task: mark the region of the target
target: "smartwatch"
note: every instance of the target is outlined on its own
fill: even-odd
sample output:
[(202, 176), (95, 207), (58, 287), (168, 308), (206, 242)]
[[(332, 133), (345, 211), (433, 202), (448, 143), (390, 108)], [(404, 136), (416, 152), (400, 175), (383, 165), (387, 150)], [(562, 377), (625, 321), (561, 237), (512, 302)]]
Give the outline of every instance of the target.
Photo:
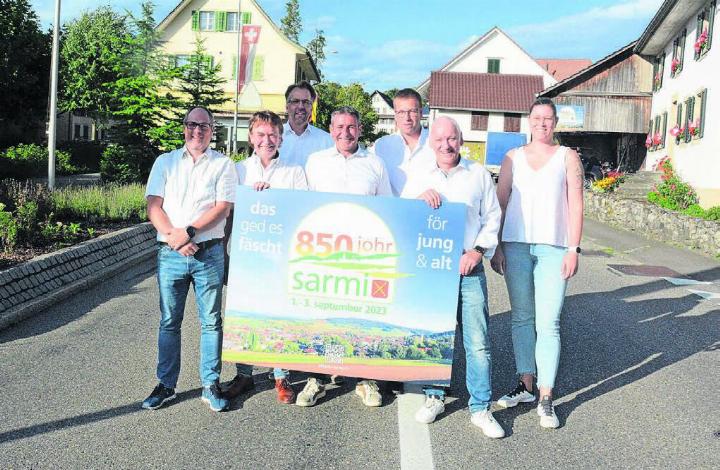
[(570, 246), (567, 248), (568, 252), (574, 252), (578, 254), (580, 254), (582, 251), (580, 246)]
[(186, 228), (186, 232), (189, 238), (191, 239), (195, 236), (196, 232), (196, 228), (192, 226), (189, 226)]

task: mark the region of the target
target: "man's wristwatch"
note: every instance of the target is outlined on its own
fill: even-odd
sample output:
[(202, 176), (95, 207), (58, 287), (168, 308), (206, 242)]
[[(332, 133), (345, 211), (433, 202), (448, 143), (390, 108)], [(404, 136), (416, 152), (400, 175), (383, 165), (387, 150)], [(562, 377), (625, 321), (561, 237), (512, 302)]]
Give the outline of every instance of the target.
[(580, 254), (582, 251), (580, 246), (570, 246), (567, 248), (568, 252), (574, 252), (578, 254)]
[(485, 254), (486, 249), (480, 246), (476, 246), (472, 249), (477, 252), (482, 256)]
[(196, 228), (192, 226), (189, 226), (186, 228), (186, 232), (189, 238), (191, 239), (195, 236), (196, 232)]

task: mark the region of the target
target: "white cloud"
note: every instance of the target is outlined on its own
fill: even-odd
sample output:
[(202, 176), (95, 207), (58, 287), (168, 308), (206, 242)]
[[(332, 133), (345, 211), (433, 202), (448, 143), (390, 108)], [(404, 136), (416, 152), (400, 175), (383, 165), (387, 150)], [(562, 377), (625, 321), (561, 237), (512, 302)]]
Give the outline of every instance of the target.
[(305, 30), (312, 35), (314, 35), (315, 30), (327, 30), (334, 26), (336, 22), (336, 18), (333, 16), (320, 16), (307, 21), (304, 25)]
[[(580, 13), (559, 17), (553, 20), (507, 28), (507, 32), (534, 57), (587, 57), (595, 60), (637, 39), (663, 0), (633, 0), (602, 8), (596, 7)], [(607, 49), (598, 56), (598, 44), (606, 45)]]

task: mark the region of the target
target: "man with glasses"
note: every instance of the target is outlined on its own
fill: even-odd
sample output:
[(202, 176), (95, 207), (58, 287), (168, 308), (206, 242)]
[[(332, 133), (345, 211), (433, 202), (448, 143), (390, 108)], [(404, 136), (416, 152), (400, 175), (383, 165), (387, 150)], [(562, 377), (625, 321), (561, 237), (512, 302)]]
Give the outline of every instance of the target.
[(214, 128), (213, 114), (204, 107), (192, 107), (183, 118), (185, 147), (162, 155), (155, 160), (148, 180), (146, 192), (149, 219), (157, 230), (157, 239), (159, 243), (157, 274), (160, 296), (160, 323), (158, 339), (157, 386), (142, 404), (142, 408), (154, 410), (175, 398), (175, 390), (180, 370), (181, 346), (181, 330), (187, 294), (191, 283), (194, 288), (201, 330), (200, 343), (200, 373), (203, 389), (201, 398), (214, 411), (222, 411), (228, 408), (228, 401), (223, 398), (218, 386), (221, 368), (222, 328), (221, 306), (224, 266), (223, 240), (225, 223), (234, 201), (237, 179), (232, 160), (209, 148)]
[(398, 91), (393, 99), (394, 117), (397, 130), (395, 134), (384, 136), (377, 140), (374, 145), (374, 152), (383, 159), (387, 167), (394, 196), (399, 196), (402, 192), (406, 182), (408, 173), (418, 168), (432, 168), (435, 162), (434, 156), (428, 145), (428, 131), (421, 126), (422, 108), (422, 98), (414, 89), (407, 88)]
[(311, 84), (306, 81), (301, 81), (288, 87), (285, 94), (286, 102), (287, 121), (283, 128), (283, 143), (280, 153), (280, 158), (289, 164), (293, 164), (304, 167), (308, 157), (311, 153), (326, 149), (332, 146), (333, 142), (328, 133), (308, 123), (312, 113), (313, 102), (317, 99), (317, 95)]

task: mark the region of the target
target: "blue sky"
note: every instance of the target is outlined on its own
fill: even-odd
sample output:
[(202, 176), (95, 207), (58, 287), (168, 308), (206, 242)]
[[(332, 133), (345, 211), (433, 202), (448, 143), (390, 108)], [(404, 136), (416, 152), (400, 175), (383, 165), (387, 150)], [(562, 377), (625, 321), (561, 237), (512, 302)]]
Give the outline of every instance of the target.
[[(351, 1), (325, 0), (300, 0), (304, 31), (300, 38), (303, 44), (307, 43), (316, 28), (324, 30), (327, 41), (328, 58), (322, 69), (326, 79), (343, 83), (360, 82), (368, 90), (419, 85), (433, 70), (440, 67), (492, 27), (499, 26), (534, 58), (588, 58), (595, 61), (637, 39), (657, 10), (663, 0), (539, 0), (507, 3), (507, 8), (499, 8), (497, 1), (475, 0), (373, 0)], [(119, 10), (138, 11), (138, 0), (119, 0), (111, 2), (99, 0), (62, 0), (62, 23), (79, 15), (83, 10), (110, 3)], [(286, 0), (259, 0), (260, 4), (278, 25), (284, 13)], [(52, 21), (54, 0), (31, 0), (44, 25)], [(177, 0), (156, 0), (156, 17), (159, 21), (177, 4)]]

